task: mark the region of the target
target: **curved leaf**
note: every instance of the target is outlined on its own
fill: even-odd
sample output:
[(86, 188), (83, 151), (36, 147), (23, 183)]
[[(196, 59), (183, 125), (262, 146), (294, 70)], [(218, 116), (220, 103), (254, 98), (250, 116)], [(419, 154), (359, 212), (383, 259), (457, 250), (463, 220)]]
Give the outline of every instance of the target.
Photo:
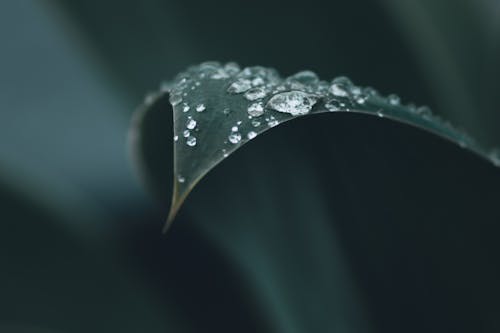
[(397, 95), (382, 96), (373, 88), (356, 86), (346, 77), (336, 77), (331, 82), (321, 81), (312, 71), (303, 71), (283, 79), (272, 69), (261, 67), (249, 67), (241, 70), (237, 64), (231, 63), (222, 65), (213, 61), (189, 68), (186, 72), (181, 74), (170, 84), (163, 86), (159, 93), (147, 96), (146, 102), (138, 112), (134, 126), (133, 137), (134, 146), (140, 146), (141, 136), (140, 132), (143, 117), (147, 116), (149, 110), (164, 93), (168, 93), (170, 102), (173, 107), (173, 152), (174, 174), (172, 203), (165, 230), (170, 226), (177, 212), (189, 193), (201, 178), (215, 166), (240, 147), (264, 132), (282, 123), (299, 117), (322, 113), (351, 112), (387, 118), (427, 130), (498, 164), (498, 152), (494, 150), (489, 151), (481, 146), (465, 133), (456, 129), (448, 123), (433, 115), (427, 107), (416, 107), (412, 105), (402, 105)]

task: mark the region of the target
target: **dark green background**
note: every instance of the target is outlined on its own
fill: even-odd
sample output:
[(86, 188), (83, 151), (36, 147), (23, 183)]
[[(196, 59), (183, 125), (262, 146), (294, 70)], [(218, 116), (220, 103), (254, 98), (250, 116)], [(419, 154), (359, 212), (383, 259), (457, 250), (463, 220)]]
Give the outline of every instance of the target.
[[(154, 200), (139, 185), (127, 155), (126, 138), (130, 116), (145, 94), (191, 64), (207, 60), (236, 61), (241, 64), (273, 66), (285, 75), (304, 69), (315, 70), (323, 79), (345, 74), (361, 85), (372, 85), (385, 94), (396, 92), (405, 100), (427, 105), (489, 146), (500, 143), (498, 96), (500, 68), (500, 7), (496, 1), (259, 1), (5, 1), (0, 4), (0, 222), (0, 331), (59, 332), (492, 332), (500, 332), (500, 267), (498, 257), (500, 170), (459, 147), (404, 125), (355, 115), (324, 115), (278, 127), (235, 154), (211, 173), (192, 194), (167, 237), (159, 233), (169, 205), (167, 199)], [(168, 113), (162, 112), (150, 130), (155, 142), (149, 149), (159, 157), (158, 167), (169, 177), (168, 157)], [(168, 177), (158, 181), (168, 196)]]

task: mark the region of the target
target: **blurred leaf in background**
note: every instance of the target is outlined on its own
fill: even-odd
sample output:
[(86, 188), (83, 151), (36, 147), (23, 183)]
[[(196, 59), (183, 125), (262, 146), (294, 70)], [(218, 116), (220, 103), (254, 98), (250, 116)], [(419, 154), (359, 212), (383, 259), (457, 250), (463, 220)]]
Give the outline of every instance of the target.
[[(154, 204), (140, 188), (131, 169), (125, 146), (130, 116), (147, 91), (156, 90), (159, 83), (195, 63), (211, 59), (277, 67), (285, 76), (308, 67), (325, 77), (347, 74), (362, 85), (373, 85), (385, 94), (396, 92), (405, 100), (426, 104), (488, 144), (499, 143), (498, 80), (498, 3), (494, 1), (316, 1), (217, 1), (171, 0), (121, 1), (4, 1), (0, 3), (1, 71), (0, 108), (1, 249), (0, 325), (21, 325), (59, 332), (163, 332), (168, 330), (186, 332), (288, 332), (333, 331), (345, 332), (500, 331), (498, 244), (498, 170), (462, 150), (413, 129), (375, 119), (343, 117), (336, 119), (323, 118), (284, 126), (232, 156), (201, 183), (166, 239), (159, 234), (168, 207)], [(150, 151), (164, 151), (172, 137), (168, 133)], [(169, 174), (168, 155), (160, 166)], [(159, 122), (159, 133), (167, 131)]]

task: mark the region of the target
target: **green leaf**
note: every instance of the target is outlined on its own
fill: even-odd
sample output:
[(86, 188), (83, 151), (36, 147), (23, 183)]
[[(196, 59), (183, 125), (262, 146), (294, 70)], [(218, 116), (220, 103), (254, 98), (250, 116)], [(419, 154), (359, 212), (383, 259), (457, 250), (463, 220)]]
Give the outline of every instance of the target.
[(138, 112), (134, 122), (132, 140), (137, 155), (141, 155), (144, 150), (147, 131), (140, 131), (147, 125), (148, 110), (158, 110), (157, 103), (166, 92), (173, 108), (173, 190), (171, 207), (165, 230), (169, 227), (185, 199), (198, 182), (214, 167), (245, 144), (270, 129), (295, 118), (324, 113), (338, 113), (342, 112), (357, 113), (389, 119), (408, 124), (431, 132), (498, 164), (498, 151), (485, 149), (469, 136), (431, 113), (429, 108), (401, 104), (399, 97), (395, 95), (383, 96), (371, 87), (359, 87), (344, 77), (337, 77), (330, 82), (322, 81), (312, 71), (303, 71), (286, 78), (281, 78), (275, 70), (262, 67), (249, 67), (242, 70), (234, 62), (223, 65), (215, 62), (209, 62), (189, 68), (186, 72), (180, 74), (172, 83), (163, 85), (159, 93), (147, 96), (145, 103)]

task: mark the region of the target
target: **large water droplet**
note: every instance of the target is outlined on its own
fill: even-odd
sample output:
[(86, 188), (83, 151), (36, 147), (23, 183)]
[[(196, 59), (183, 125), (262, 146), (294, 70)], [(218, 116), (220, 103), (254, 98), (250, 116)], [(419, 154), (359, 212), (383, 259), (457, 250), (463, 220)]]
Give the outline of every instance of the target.
[(306, 114), (310, 112), (312, 108), (317, 102), (317, 97), (311, 94), (300, 91), (291, 91), (280, 93), (275, 95), (267, 102), (266, 107), (275, 110), (279, 112), (288, 113), (294, 116)]
[(232, 132), (228, 137), (229, 142), (233, 143), (231, 144), (236, 144), (240, 142), (241, 140), (241, 134), (237, 132)]
[(197, 144), (197, 140), (196, 137), (192, 136), (189, 136), (186, 141), (186, 143), (187, 145), (192, 147), (196, 145)]

